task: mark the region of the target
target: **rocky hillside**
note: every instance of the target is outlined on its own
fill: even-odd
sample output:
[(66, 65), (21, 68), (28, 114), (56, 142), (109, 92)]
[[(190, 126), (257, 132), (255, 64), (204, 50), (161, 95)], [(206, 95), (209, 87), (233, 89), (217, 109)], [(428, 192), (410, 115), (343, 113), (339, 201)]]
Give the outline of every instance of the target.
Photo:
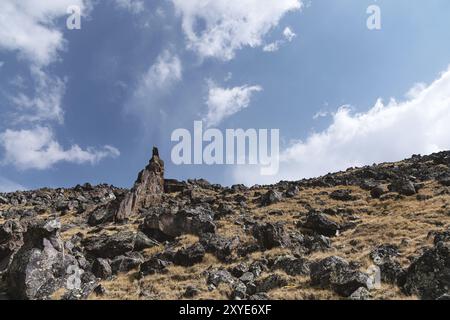
[(140, 174), (132, 190), (119, 189), (108, 185), (93, 186), (86, 184), (70, 189), (50, 189), (0, 194), (0, 296), (7, 299), (329, 299), (448, 299), (450, 284), (450, 151), (426, 156), (414, 156), (408, 160), (353, 169), (314, 179), (248, 188), (242, 185), (227, 187), (211, 184), (204, 180), (177, 181), (164, 179), (164, 164), (155, 148), (151, 162)]

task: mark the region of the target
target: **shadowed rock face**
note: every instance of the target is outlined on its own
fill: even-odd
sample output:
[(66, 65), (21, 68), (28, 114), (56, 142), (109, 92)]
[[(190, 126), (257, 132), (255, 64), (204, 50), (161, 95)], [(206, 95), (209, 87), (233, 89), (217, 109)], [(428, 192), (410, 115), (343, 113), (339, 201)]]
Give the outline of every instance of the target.
[(115, 220), (120, 222), (125, 220), (140, 208), (145, 208), (158, 203), (161, 201), (161, 196), (164, 192), (164, 162), (159, 157), (159, 152), (157, 148), (153, 148), (153, 155), (147, 167), (139, 173), (138, 177), (133, 187), (121, 202), (115, 215)]

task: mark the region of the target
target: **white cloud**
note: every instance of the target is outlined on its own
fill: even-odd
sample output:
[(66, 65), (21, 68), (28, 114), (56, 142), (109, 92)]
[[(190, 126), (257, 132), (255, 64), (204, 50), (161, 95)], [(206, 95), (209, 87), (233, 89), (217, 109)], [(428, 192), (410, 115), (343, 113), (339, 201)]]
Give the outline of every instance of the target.
[(282, 42), (280, 41), (275, 41), (275, 42), (268, 44), (263, 47), (263, 51), (268, 52), (274, 52), (278, 51)]
[(106, 157), (117, 157), (121, 154), (116, 148), (109, 146), (105, 146), (100, 149), (88, 148), (84, 150), (77, 145), (70, 146), (70, 149), (64, 150), (62, 146), (55, 140), (54, 135), (51, 129), (47, 127), (36, 127), (35, 129), (14, 131), (15, 130), (7, 130), (0, 135), (0, 145), (4, 150), (4, 157), (2, 161), (2, 165), (14, 165), (18, 170), (35, 169), (42, 170), (47, 169), (60, 162), (67, 162), (80, 164), (85, 163), (95, 164)]
[(318, 120), (317, 119), (326, 117), (330, 114), (328, 113), (330, 112), (321, 110), (317, 112), (313, 117), (314, 120)]
[(292, 30), (290, 27), (286, 27), (283, 32), (283, 35), (285, 39), (289, 42), (290, 42), (297, 36)]
[(145, 8), (145, 3), (141, 0), (114, 0), (117, 7), (121, 9), (125, 9), (135, 14), (137, 14), (143, 12)]
[(283, 40), (278, 40), (269, 44), (268, 44), (263, 47), (263, 51), (268, 52), (275, 52), (279, 50), (281, 46), (285, 44), (287, 42), (292, 42), (293, 40), (297, 35), (288, 27), (286, 27), (283, 32)]
[(0, 61), (0, 68), (2, 68), (4, 64), (4, 62), (2, 61)]
[(367, 112), (353, 114), (348, 107), (342, 107), (334, 115), (332, 124), (324, 131), (312, 134), (305, 141), (295, 142), (280, 154), (280, 171), (278, 175), (269, 178), (265, 178), (258, 175), (258, 168), (236, 168), (234, 172), (234, 180), (250, 184), (257, 183), (271, 183), (281, 180), (294, 180), (321, 175), (355, 166), (359, 166), (388, 161), (396, 161), (418, 153), (425, 154), (450, 149), (450, 68), (429, 86), (416, 85), (410, 93), (410, 98), (403, 102), (392, 100), (386, 105), (380, 100)]
[[(61, 104), (62, 99), (65, 92), (65, 82), (57, 77), (53, 77), (36, 67), (31, 67), (31, 74), (34, 81), (34, 95), (30, 96), (23, 93), (18, 93), (17, 95), (10, 98), (17, 110), (15, 114), (15, 122), (21, 122), (28, 121), (32, 122), (53, 120), (62, 123), (64, 120), (64, 113)], [(20, 81), (20, 77), (15, 80)]]
[(172, 54), (168, 51), (164, 51), (157, 59), (156, 63), (152, 65), (144, 76), (142, 80), (142, 85), (144, 89), (164, 89), (169, 87), (175, 83), (181, 80), (182, 76), (182, 67), (181, 62), (178, 56)]
[[(166, 50), (160, 54), (156, 60), (142, 76), (138, 82), (128, 103), (126, 104), (125, 111), (133, 113), (138, 115), (142, 118), (144, 114), (150, 114), (155, 115), (154, 108), (160, 102), (159, 99), (165, 96), (182, 78), (183, 70), (181, 61), (177, 55), (173, 55), (167, 50)], [(159, 112), (163, 112), (161, 109)]]
[(55, 23), (60, 17), (68, 16), (67, 11), (68, 7), (72, 5), (78, 6), (84, 11), (87, 7), (87, 0), (64, 0), (52, 1), (30, 0), (2, 0), (0, 3), (0, 49), (16, 52), (23, 58), (38, 66), (44, 66), (49, 64), (57, 59), (58, 52), (64, 48), (64, 40), (63, 35), (60, 29), (64, 27), (65, 23), (61, 24), (61, 28), (56, 27)]
[(5, 193), (9, 192), (20, 191), (25, 190), (25, 188), (19, 184), (16, 183), (12, 181), (1, 176), (0, 177), (0, 192)]
[(262, 91), (262, 87), (258, 86), (250, 86), (246, 85), (232, 88), (221, 88), (211, 82), (209, 85), (209, 94), (206, 103), (208, 107), (207, 115), (203, 119), (207, 124), (209, 126), (213, 126), (217, 125), (227, 118), (249, 106), (252, 95), (256, 92)]
[[(68, 9), (72, 6), (78, 6), (85, 16), (91, 8), (91, 0), (60, 0), (56, 1), (26, 0), (1, 0), (0, 5), (0, 51), (9, 51), (17, 54), (19, 58), (29, 64), (33, 91), (27, 94), (20, 92), (9, 98), (15, 108), (12, 120), (13, 124), (33, 123), (38, 126), (31, 130), (13, 130), (9, 129), (0, 134), (0, 145), (4, 150), (4, 156), (0, 165), (10, 164), (21, 170), (30, 169), (47, 169), (59, 162), (84, 163), (94, 164), (106, 157), (116, 157), (120, 155), (118, 150), (110, 146), (105, 146), (100, 149), (89, 148), (82, 149), (76, 144), (66, 150), (56, 141), (53, 132), (48, 123), (54, 121), (61, 124), (64, 120), (64, 112), (61, 104), (65, 89), (65, 80), (53, 75), (48, 71), (47, 66), (59, 60), (59, 54), (65, 47), (66, 41), (63, 36), (63, 30), (66, 26), (64, 18), (69, 16)], [(18, 75), (13, 80), (18, 89), (24, 89), (25, 85), (22, 77)]]
[(182, 27), (187, 39), (187, 47), (197, 53), (201, 58), (213, 57), (225, 60), (233, 59), (236, 51), (246, 46), (253, 47), (261, 46), (263, 38), (272, 28), (276, 26), (286, 13), (302, 9), (302, 0), (243, 0), (239, 1), (221, 0), (172, 0), (177, 11), (182, 17)]

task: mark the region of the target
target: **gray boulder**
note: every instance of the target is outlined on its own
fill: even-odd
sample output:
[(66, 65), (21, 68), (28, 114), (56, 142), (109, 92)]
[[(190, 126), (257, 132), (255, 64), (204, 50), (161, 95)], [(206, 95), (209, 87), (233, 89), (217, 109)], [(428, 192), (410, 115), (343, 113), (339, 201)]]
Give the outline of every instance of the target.
[(84, 285), (81, 276), (84, 272), (80, 267), (76, 258), (69, 253), (66, 253), (63, 248), (63, 243), (59, 235), (60, 223), (55, 220), (44, 223), (39, 223), (28, 226), (28, 230), (24, 236), (24, 244), (20, 250), (15, 254), (7, 273), (7, 277), (8, 293), (11, 298), (16, 299), (32, 300), (39, 299), (49, 299), (51, 295), (59, 289), (64, 288), (68, 291), (78, 291), (82, 289)]
[(284, 226), (280, 223), (268, 223), (264, 224), (257, 224), (252, 228), (252, 233), (255, 238), (260, 246), (265, 249), (271, 249), (275, 247), (286, 247), (290, 245), (290, 238), (286, 231), (285, 232)]
[(344, 297), (348, 297), (358, 289), (361, 287), (369, 289), (371, 281), (368, 275), (352, 269), (347, 261), (339, 257), (332, 256), (311, 264), (310, 269), (311, 284), (318, 287), (330, 289)]
[(432, 248), (427, 250), (415, 261), (409, 267), (406, 272), (405, 281), (403, 288), (406, 294), (416, 294), (421, 298), (427, 300), (434, 300), (446, 294), (450, 294), (450, 242), (439, 242)]

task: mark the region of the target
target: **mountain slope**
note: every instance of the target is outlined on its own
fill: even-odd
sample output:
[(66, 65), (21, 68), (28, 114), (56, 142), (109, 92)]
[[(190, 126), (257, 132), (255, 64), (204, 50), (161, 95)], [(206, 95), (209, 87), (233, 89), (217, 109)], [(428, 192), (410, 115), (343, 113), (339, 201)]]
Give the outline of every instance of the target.
[(210, 299), (438, 299), (450, 294), (450, 151), (424, 156), (415, 156), (403, 161), (352, 169), (318, 178), (249, 188), (239, 185), (228, 188), (198, 180), (183, 182), (163, 179), (164, 165), (155, 149), (152, 160), (140, 174), (132, 190), (119, 189), (108, 185), (92, 186), (88, 184), (70, 189), (46, 189), (0, 195), (0, 272), (3, 290), (9, 298), (30, 299), (177, 299), (183, 298)]

